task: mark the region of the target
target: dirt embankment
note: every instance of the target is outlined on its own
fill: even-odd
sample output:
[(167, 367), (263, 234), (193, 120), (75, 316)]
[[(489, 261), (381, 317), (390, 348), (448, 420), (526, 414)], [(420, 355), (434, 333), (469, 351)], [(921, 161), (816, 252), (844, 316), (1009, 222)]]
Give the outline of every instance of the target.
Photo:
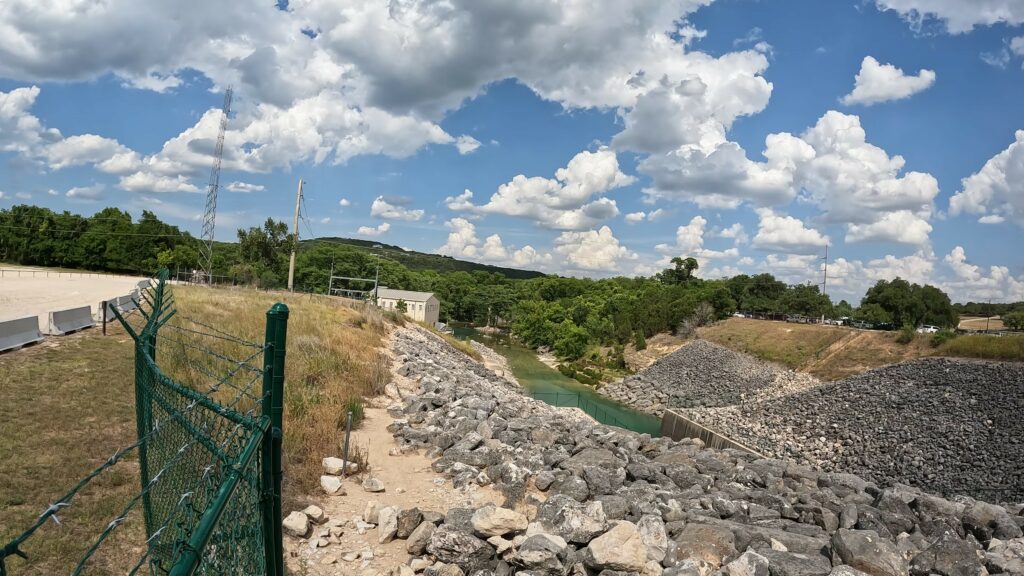
[(927, 338), (921, 337), (906, 345), (895, 342), (896, 333), (860, 330), (846, 327), (802, 324), (739, 318), (730, 318), (699, 330), (699, 337), (737, 351), (746, 353), (766, 361), (778, 363), (795, 370), (808, 373), (822, 380), (832, 381), (887, 365), (932, 355), (936, 351), (928, 345)]

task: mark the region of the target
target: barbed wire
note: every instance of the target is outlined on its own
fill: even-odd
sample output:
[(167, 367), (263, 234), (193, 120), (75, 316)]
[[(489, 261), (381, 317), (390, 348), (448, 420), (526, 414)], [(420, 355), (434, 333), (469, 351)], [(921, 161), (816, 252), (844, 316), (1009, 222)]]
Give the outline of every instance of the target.
[[(211, 331), (207, 332), (164, 323), (173, 313), (173, 294), (168, 290), (157, 295), (151, 285), (139, 291), (139, 328), (135, 331), (137, 355), (142, 354), (142, 363), (136, 367), (148, 374), (146, 385), (153, 390), (144, 409), (165, 412), (166, 418), (154, 417), (148, 431), (132, 443), (117, 450), (113, 455), (82, 478), (66, 493), (44, 509), (30, 526), (0, 549), (0, 576), (7, 576), (6, 557), (15, 556), (29, 559), (21, 548), (49, 519), (61, 527), (60, 515), (72, 506), (77, 495), (87, 486), (133, 453), (154, 450), (158, 459), (167, 451), (160, 438), (173, 429), (187, 439), (146, 483), (105, 526), (79, 560), (72, 574), (79, 575), (111, 535), (127, 522), (132, 512), (158, 490), (186, 458), (192, 459), (195, 448), (208, 454), (187, 469), (195, 469), (191, 475), (174, 473), (175, 481), (185, 478), (185, 483), (174, 497), (178, 500), (162, 518), (159, 526), (149, 526), (149, 509), (147, 504), (147, 528), (150, 532), (145, 550), (128, 573), (135, 574), (153, 558), (154, 550), (162, 546), (166, 537), (173, 532), (185, 541), (175, 543), (174, 552), (179, 553), (188, 546), (188, 538), (195, 526), (180, 525), (176, 532), (172, 527), (187, 510), (197, 517), (205, 511), (195, 503), (207, 500), (218, 486), (212, 479), (240, 462), (233, 452), (263, 437), (268, 423), (268, 415), (258, 419), (256, 415), (267, 395), (252, 392), (264, 371), (251, 363), (266, 352), (266, 346), (250, 342), (192, 319), (186, 320)], [(156, 332), (161, 325), (188, 336), (208, 337), (253, 349), (252, 353), (238, 360), (209, 348), (163, 335), (159, 337), (201, 353), (203, 358), (228, 363), (227, 369), (218, 371), (186, 356), (185, 365), (213, 381), (202, 387), (183, 387), (162, 372), (147, 351), (149, 339), (157, 340)], [(237, 392), (230, 401), (221, 404), (212, 398), (225, 384)], [(246, 411), (239, 412), (238, 407), (246, 398), (253, 401)], [(250, 377), (238, 385), (234, 380), (241, 373), (250, 373)], [(128, 327), (130, 320), (121, 316), (120, 320)], [(193, 416), (201, 411), (208, 413), (207, 417)], [(229, 430), (219, 426), (232, 422)], [(205, 482), (206, 493), (200, 489)]]

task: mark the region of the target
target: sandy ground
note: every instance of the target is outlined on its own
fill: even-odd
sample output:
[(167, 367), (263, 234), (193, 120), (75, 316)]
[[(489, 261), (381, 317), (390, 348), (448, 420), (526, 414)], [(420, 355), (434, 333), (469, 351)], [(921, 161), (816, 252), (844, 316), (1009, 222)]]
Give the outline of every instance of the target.
[(981, 317), (964, 317), (960, 319), (959, 328), (969, 330), (1001, 330), (1005, 329), (1005, 325), (1003, 324), (1000, 316), (993, 316), (989, 318)]
[[(481, 488), (472, 485), (465, 489), (455, 489), (448, 478), (431, 470), (431, 462), (422, 453), (390, 454), (396, 446), (392, 434), (385, 429), (393, 421), (384, 408), (394, 400), (382, 397), (371, 400), (360, 428), (352, 434), (352, 445), (368, 452), (369, 472), (344, 480), (345, 495), (330, 496), (320, 493), (309, 498), (309, 503), (321, 506), (329, 519), (324, 523), (314, 527), (309, 540), (286, 537), (286, 562), (296, 574), (324, 575), (345, 574), (368, 576), (385, 573), (392, 568), (409, 560), (405, 540), (397, 539), (387, 543), (379, 543), (377, 528), (366, 529), (361, 534), (356, 526), (370, 502), (375, 501), (382, 506), (397, 506), (403, 509), (413, 508), (444, 513), (451, 507), (478, 507), (490, 502), (501, 504), (505, 498), (491, 487)], [(312, 548), (311, 541), (315, 542), (322, 531), (328, 531), (337, 524), (344, 533), (339, 537), (333, 537), (326, 547)], [(362, 488), (362, 482), (369, 475), (384, 481), (385, 492), (369, 493)], [(410, 379), (393, 374), (392, 379), (403, 393), (417, 389), (418, 385)]]
[(143, 277), (103, 275), (91, 275), (4, 266), (0, 270), (0, 321), (33, 315), (38, 316), (41, 330), (46, 328), (47, 314), (51, 311), (90, 305), (94, 314), (100, 301), (128, 294)]

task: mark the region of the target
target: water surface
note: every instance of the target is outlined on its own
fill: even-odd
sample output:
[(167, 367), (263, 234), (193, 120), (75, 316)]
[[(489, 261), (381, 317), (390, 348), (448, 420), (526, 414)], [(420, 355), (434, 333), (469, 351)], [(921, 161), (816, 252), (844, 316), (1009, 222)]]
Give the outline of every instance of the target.
[(512, 340), (506, 335), (493, 336), (481, 333), (472, 328), (455, 327), (455, 334), (458, 338), (476, 340), (486, 345), (508, 359), (512, 373), (523, 387), (529, 391), (530, 395), (549, 404), (562, 407), (569, 406), (581, 408), (600, 422), (656, 436), (660, 429), (660, 419), (632, 409), (599, 394), (592, 388), (564, 375), (541, 362), (532, 350)]

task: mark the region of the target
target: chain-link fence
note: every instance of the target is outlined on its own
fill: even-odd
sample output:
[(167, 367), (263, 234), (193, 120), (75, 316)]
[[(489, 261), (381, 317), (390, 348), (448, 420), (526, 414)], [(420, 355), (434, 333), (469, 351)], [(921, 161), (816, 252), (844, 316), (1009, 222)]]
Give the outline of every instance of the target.
[(11, 556), (25, 556), (20, 547), (50, 519), (59, 524), (58, 513), (74, 504), (74, 499), (89, 483), (130, 456), (137, 458), (141, 486), (114, 518), (102, 527), (71, 573), (86, 573), (95, 554), (122, 525), (132, 520), (144, 522), (145, 545), (121, 573), (187, 575), (195, 574), (284, 575), (281, 506), (283, 387), (288, 308), (279, 302), (268, 311), (264, 343), (250, 342), (177, 312), (166, 271), (162, 271), (139, 296), (140, 319), (132, 322), (115, 312), (135, 344), (135, 398), (137, 439), (79, 481), (73, 489), (48, 507), (28, 529), (0, 549), (0, 576), (7, 575), (6, 559)]

